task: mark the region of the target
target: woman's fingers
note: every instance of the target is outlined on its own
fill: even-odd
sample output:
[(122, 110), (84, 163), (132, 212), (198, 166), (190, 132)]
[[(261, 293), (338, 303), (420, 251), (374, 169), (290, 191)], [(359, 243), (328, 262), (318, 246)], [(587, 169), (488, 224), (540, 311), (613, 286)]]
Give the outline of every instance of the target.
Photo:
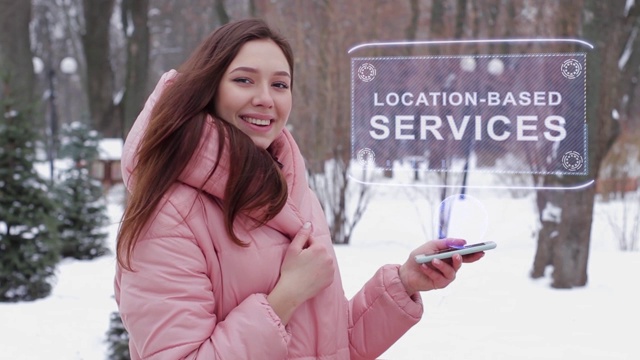
[[(450, 265), (445, 262), (438, 259), (434, 259), (432, 262), (434, 266), (437, 270), (441, 271), (440, 272), (446, 279), (451, 281), (455, 279), (456, 271), (453, 266), (455, 265), (451, 265)], [(455, 264), (455, 258), (453, 262)]]
[(295, 249), (299, 252), (306, 247), (311, 231), (311, 222), (306, 222), (299, 231), (294, 238), (289, 246), (294, 249)]
[(464, 255), (462, 258), (462, 262), (465, 263), (472, 263), (477, 261), (484, 257), (485, 253), (486, 252), (480, 252), (471, 254), (467, 255)]

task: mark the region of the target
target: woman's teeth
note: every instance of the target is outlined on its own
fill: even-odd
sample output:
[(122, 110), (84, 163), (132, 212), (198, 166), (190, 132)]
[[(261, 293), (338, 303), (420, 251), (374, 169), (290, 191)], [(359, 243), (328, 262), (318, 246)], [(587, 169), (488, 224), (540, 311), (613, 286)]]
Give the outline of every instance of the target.
[(265, 120), (248, 117), (243, 117), (245, 116), (241, 117), (243, 120), (249, 123), (260, 126), (266, 126), (270, 124), (270, 120)]

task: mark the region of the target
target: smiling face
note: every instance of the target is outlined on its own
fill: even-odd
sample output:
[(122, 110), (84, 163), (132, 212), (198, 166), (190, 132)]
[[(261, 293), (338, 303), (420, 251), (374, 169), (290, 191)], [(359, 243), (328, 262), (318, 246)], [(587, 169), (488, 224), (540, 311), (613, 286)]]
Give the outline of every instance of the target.
[(243, 45), (239, 52), (226, 70), (218, 89), (215, 105), (218, 116), (237, 127), (241, 131), (249, 136), (257, 146), (265, 149), (269, 147), (285, 126), (292, 108), (291, 73), (286, 57), (278, 45), (269, 39), (251, 40)]

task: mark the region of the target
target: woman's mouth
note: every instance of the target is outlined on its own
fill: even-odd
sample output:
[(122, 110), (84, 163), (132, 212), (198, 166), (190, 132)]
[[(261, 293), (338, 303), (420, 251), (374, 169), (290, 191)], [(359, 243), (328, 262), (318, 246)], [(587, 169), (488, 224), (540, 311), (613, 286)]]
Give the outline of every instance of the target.
[(257, 126), (266, 126), (270, 125), (271, 121), (272, 120), (259, 119), (246, 116), (240, 116), (240, 118), (244, 121)]

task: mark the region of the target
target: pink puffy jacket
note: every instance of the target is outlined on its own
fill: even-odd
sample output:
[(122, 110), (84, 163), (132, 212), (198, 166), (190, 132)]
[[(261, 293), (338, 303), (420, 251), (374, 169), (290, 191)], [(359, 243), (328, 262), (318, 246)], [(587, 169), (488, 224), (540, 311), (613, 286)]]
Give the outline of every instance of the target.
[[(202, 136), (202, 146), (193, 157), (179, 179), (166, 195), (150, 225), (144, 230), (132, 256), (133, 272), (117, 267), (115, 281), (115, 295), (123, 322), (129, 334), (131, 359), (310, 359), (374, 359), (381, 354), (421, 318), (423, 309), (420, 297), (409, 298), (399, 278), (397, 265), (383, 265), (350, 301), (345, 298), (339, 272), (330, 286), (298, 308), (287, 325), (283, 325), (265, 298), (278, 282), (280, 268), (287, 246), (306, 220), (313, 223), (313, 236), (333, 251), (329, 230), (319, 202), (307, 184), (303, 157), (290, 134), (286, 129), (273, 145), (288, 183), (289, 197), (283, 210), (265, 226), (252, 230), (249, 222), (242, 218), (236, 220), (235, 229), (237, 236), (250, 244), (249, 248), (237, 246), (227, 235), (219, 202), (224, 190), (229, 165), (224, 156), (215, 174), (204, 186), (205, 192), (213, 196), (204, 196), (196, 191), (214, 164), (217, 151), (217, 131), (209, 121)], [(151, 110), (162, 91), (177, 73), (173, 70), (163, 76), (148, 100), (127, 138), (122, 159), (125, 184), (129, 181), (135, 161), (135, 152), (147, 125)]]

